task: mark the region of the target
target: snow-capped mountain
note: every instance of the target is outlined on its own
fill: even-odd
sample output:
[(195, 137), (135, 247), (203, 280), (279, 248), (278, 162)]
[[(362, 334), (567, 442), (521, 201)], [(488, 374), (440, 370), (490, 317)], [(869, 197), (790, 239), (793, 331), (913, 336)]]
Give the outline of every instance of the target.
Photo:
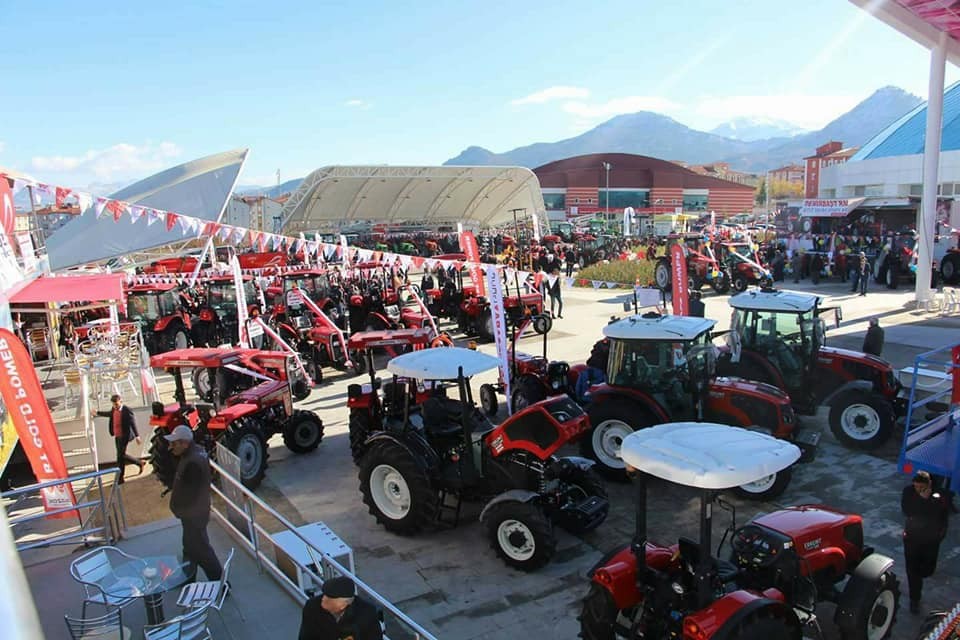
[(728, 138), (744, 141), (751, 141), (783, 137), (791, 137), (808, 132), (799, 126), (783, 120), (760, 117), (738, 117), (715, 127), (710, 133)]

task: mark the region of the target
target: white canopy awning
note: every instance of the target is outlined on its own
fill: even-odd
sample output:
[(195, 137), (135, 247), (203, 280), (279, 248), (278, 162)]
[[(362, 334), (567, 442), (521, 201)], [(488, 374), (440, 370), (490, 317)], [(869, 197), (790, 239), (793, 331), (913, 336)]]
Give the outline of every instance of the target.
[(536, 214), (542, 234), (549, 229), (539, 182), (533, 171), (523, 167), (475, 166), (327, 166), (309, 174), (287, 201), (281, 214), (284, 234), (290, 235), (324, 229), (337, 228), (359, 222), (418, 223), (431, 226), (464, 224), (466, 228), (482, 228), (514, 223), (514, 209), (521, 226)]

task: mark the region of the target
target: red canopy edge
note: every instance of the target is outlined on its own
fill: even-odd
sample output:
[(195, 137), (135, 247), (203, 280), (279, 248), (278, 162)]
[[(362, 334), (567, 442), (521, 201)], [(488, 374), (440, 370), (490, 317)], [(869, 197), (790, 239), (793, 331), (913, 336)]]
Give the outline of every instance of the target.
[(40, 276), (12, 295), (9, 301), (17, 304), (28, 303), (69, 302), (91, 301), (121, 300), (124, 275), (120, 273), (66, 276)]

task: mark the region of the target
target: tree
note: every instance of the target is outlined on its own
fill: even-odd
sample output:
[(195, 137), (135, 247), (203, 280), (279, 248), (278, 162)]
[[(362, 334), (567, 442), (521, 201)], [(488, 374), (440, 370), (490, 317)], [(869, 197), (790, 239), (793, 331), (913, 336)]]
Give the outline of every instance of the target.
[(799, 182), (792, 182), (784, 180), (770, 180), (769, 191), (770, 199), (780, 199), (801, 198), (803, 195), (803, 184)]
[(755, 193), (755, 203), (759, 205), (765, 204), (767, 199), (766, 182), (765, 178), (760, 181)]

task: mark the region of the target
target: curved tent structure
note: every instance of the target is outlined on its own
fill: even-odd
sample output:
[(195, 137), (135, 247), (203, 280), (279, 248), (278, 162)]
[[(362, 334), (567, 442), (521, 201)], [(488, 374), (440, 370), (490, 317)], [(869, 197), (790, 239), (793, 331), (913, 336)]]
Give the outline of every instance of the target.
[[(176, 166), (144, 179), (111, 195), (110, 199), (219, 222), (247, 156), (248, 149), (238, 149), (209, 156)], [(107, 214), (98, 219), (90, 210), (58, 229), (47, 239), (46, 244), (52, 271), (100, 261), (187, 240), (178, 227), (168, 231), (163, 223), (148, 224), (148, 216), (142, 216), (133, 224), (127, 219), (116, 222)]]
[(515, 209), (519, 223), (524, 224), (530, 216), (537, 216), (543, 234), (549, 229), (539, 182), (531, 170), (521, 167), (464, 166), (327, 166), (310, 173), (287, 201), (282, 212), (282, 232), (292, 236), (302, 232), (339, 228), (356, 222), (407, 223), (433, 225), (454, 225), (460, 221), (467, 227), (479, 228), (513, 224)]

